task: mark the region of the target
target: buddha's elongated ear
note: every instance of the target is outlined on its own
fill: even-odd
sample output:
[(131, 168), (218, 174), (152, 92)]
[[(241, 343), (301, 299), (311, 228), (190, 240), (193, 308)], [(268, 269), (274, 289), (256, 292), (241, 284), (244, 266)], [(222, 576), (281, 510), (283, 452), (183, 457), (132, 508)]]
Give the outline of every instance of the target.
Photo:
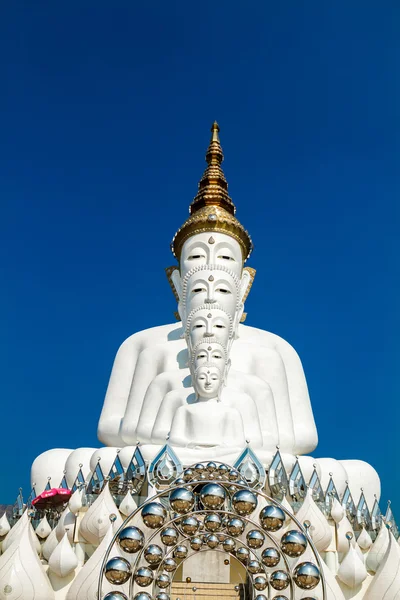
[(165, 269), (166, 275), (174, 295), (177, 302), (180, 300), (182, 291), (181, 280), (178, 266), (170, 266)]
[(256, 274), (256, 270), (250, 267), (245, 267), (243, 270), (241, 279), (240, 288), (240, 294), (241, 298), (240, 299), (243, 304), (246, 300), (249, 294)]

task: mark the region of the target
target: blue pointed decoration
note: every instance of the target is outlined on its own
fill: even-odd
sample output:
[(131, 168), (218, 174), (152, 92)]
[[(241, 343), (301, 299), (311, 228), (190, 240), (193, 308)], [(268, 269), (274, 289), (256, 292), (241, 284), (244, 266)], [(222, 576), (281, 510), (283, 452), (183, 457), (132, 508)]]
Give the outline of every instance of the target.
[(377, 532), (380, 530), (382, 522), (383, 517), (381, 512), (377, 498), (375, 496), (375, 500), (371, 514), (371, 524), (372, 530), (376, 531)]
[(357, 506), (356, 513), (356, 522), (359, 528), (365, 527), (365, 529), (370, 530), (371, 528), (371, 517), (369, 509), (362, 489), (361, 488), (361, 493), (359, 501)]
[(325, 505), (327, 513), (329, 516), (331, 513), (332, 506), (333, 502), (333, 499), (336, 498), (336, 500), (340, 502), (340, 499), (335, 485), (332, 477), (332, 473), (331, 472), (329, 482), (327, 488), (325, 492)]
[(250, 446), (247, 446), (239, 456), (233, 466), (238, 471), (239, 471), (242, 477), (250, 487), (257, 489), (263, 487), (266, 479), (266, 473), (262, 464)]
[(126, 481), (131, 483), (132, 489), (132, 493), (140, 494), (144, 484), (146, 477), (146, 466), (145, 461), (138, 445), (137, 445), (127, 470), (125, 476)]
[(23, 513), (25, 508), (22, 494), (22, 488), (20, 488), (19, 491), (16, 501), (13, 506), (12, 513), (13, 519), (17, 519), (21, 517)]
[(325, 498), (320, 480), (315, 465), (313, 472), (309, 481), (309, 487), (312, 491), (313, 499), (321, 508), (324, 507)]
[(122, 494), (125, 489), (125, 476), (124, 469), (121, 462), (117, 451), (116, 457), (107, 477), (110, 485), (110, 489), (113, 494)]
[(50, 482), (51, 478), (48, 478), (48, 482), (47, 483), (44, 491), (48, 491), (52, 489), (51, 486)]
[(357, 513), (355, 504), (351, 493), (348, 483), (343, 494), (341, 502), (344, 509), (345, 507), (347, 517), (352, 524), (355, 522)]
[(385, 516), (385, 521), (386, 525), (390, 526), (392, 532), (396, 540), (399, 538), (399, 530), (396, 523), (391, 507), (391, 503), (389, 500), (387, 510)]
[(79, 488), (83, 487), (85, 483), (85, 479), (82, 472), (81, 468), (80, 468), (76, 477), (73, 485), (71, 491), (73, 493)]
[(150, 482), (153, 486), (162, 486), (169, 485), (183, 472), (183, 468), (177, 456), (170, 446), (166, 444), (155, 457), (150, 465), (148, 474)]
[(269, 467), (268, 472), (268, 482), (269, 486), (272, 496), (282, 501), (289, 489), (288, 477), (280, 454), (279, 447), (277, 447), (277, 451)]
[(61, 482), (60, 483), (59, 488), (65, 489), (69, 489), (65, 474), (65, 472), (64, 471), (64, 475)]
[(26, 505), (29, 508), (33, 507), (32, 506), (32, 502), (37, 496), (35, 488), (35, 486), (33, 486), (31, 490), (31, 492), (28, 498)]
[(103, 472), (100, 465), (100, 461), (99, 460), (93, 472), (87, 488), (87, 494), (99, 494), (103, 487), (105, 479), (104, 478)]
[(289, 477), (289, 494), (294, 497), (298, 500), (305, 497), (307, 493), (307, 488), (301, 468), (298, 459), (296, 459), (296, 462), (293, 468)]

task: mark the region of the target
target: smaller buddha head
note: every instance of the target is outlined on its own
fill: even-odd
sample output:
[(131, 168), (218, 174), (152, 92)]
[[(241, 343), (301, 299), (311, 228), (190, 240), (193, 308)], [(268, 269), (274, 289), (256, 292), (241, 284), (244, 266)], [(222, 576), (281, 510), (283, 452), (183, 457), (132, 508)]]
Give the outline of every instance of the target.
[(186, 327), (185, 336), (187, 340), (190, 353), (193, 358), (192, 352), (196, 345), (207, 338), (214, 337), (223, 347), (228, 348), (229, 342), (233, 340), (234, 333), (233, 326), (233, 318), (219, 305), (213, 305), (205, 304), (191, 311), (186, 322)]
[(197, 396), (199, 400), (204, 400), (219, 399), (220, 394), (223, 382), (223, 372), (214, 364), (206, 363), (198, 367), (194, 372), (193, 380), (192, 382)]

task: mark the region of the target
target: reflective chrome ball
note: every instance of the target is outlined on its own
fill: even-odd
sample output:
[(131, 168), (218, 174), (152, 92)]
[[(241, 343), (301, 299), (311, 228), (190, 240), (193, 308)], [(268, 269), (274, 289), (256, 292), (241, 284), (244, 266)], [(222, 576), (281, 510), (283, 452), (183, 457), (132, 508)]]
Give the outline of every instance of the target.
[(190, 543), (191, 549), (197, 551), (198, 551), (202, 548), (203, 544), (203, 541), (201, 537), (196, 536), (192, 538), (191, 537)]
[(206, 538), (206, 542), (207, 546), (211, 549), (213, 549), (217, 548), (219, 544), (219, 540), (217, 536), (214, 534), (208, 534)]
[(268, 583), (266, 577), (262, 575), (255, 577), (253, 581), (255, 589), (259, 591), (262, 591), (266, 589), (268, 585)]
[(163, 544), (167, 546), (174, 546), (178, 541), (178, 537), (179, 537), (178, 533), (175, 528), (171, 527), (167, 527), (161, 531), (160, 538)]
[(142, 531), (136, 527), (132, 526), (128, 526), (121, 531), (118, 536), (118, 545), (124, 552), (129, 553), (135, 553), (142, 549), (144, 545), (144, 535)]
[(164, 525), (167, 518), (167, 511), (160, 503), (156, 502), (150, 502), (147, 504), (145, 504), (141, 512), (141, 515), (145, 525), (151, 529), (156, 529)]
[[(128, 600), (127, 596), (123, 593), (119, 591), (113, 591), (108, 593), (104, 596), (103, 600)], [(149, 599), (145, 599), (147, 600), (151, 600), (150, 597)]]
[(151, 570), (147, 567), (139, 567), (136, 571), (134, 575), (134, 579), (137, 584), (141, 587), (146, 587), (152, 583), (153, 581), (153, 574)]
[[(275, 596), (273, 600), (290, 600), (287, 597), (287, 596), (282, 595), (278, 594), (280, 595)], [(301, 600), (313, 600), (315, 599), (309, 598), (305, 598)]]
[(244, 547), (239, 547), (236, 551), (236, 558), (243, 563), (247, 563), (247, 562), (249, 559), (249, 551)]
[(319, 570), (317, 566), (310, 562), (303, 562), (296, 566), (293, 572), (293, 578), (297, 586), (302, 589), (307, 590), (311, 590), (315, 588), (319, 583), (321, 578)]
[(150, 544), (145, 550), (144, 555), (146, 561), (151, 565), (157, 565), (162, 561), (163, 555), (163, 550), (158, 545), (154, 544)]
[(236, 537), (242, 534), (243, 534), (245, 528), (245, 524), (241, 519), (237, 518), (233, 518), (228, 521), (226, 528), (228, 533), (234, 537)]
[(254, 549), (258, 549), (262, 547), (265, 541), (265, 537), (263, 533), (261, 531), (257, 530), (252, 530), (247, 533), (247, 543), (250, 548)]
[(240, 489), (233, 494), (232, 500), (232, 504), (233, 508), (239, 515), (248, 516), (256, 509), (257, 505), (257, 498), (255, 494), (250, 490)]
[(224, 551), (232, 553), (235, 550), (236, 544), (234, 540), (230, 538), (226, 538), (222, 545)]
[(228, 476), (229, 481), (237, 481), (239, 478), (240, 480), (240, 474), (237, 470), (233, 469), (229, 471)]
[(156, 600), (170, 600), (170, 598), (168, 594), (164, 592), (159, 592), (156, 596)]
[(186, 482), (190, 481), (193, 477), (194, 475), (194, 471), (191, 469), (186, 469), (183, 473), (183, 478), (185, 482)]
[(171, 508), (178, 514), (183, 514), (187, 513), (192, 509), (194, 505), (195, 499), (193, 492), (183, 487), (179, 487), (172, 490), (169, 496), (169, 500)]
[[(255, 600), (268, 600), (266, 596), (262, 594), (260, 594), (255, 597)], [(274, 600), (276, 600), (277, 597), (275, 597)]]
[(183, 477), (180, 477), (175, 480), (174, 485), (179, 486), (183, 485), (184, 483), (185, 485), (185, 479), (184, 481)]
[(188, 535), (192, 535), (196, 533), (199, 529), (200, 525), (199, 521), (194, 517), (192, 516), (188, 516), (183, 519), (180, 526), (183, 532)]
[(250, 573), (254, 575), (262, 571), (262, 568), (260, 564), (257, 560), (250, 560), (248, 564), (247, 568)]
[(228, 469), (227, 465), (223, 464), (222, 464), (218, 466), (218, 471), (219, 475), (224, 476), (227, 474), (228, 470)]
[(270, 577), (270, 585), (276, 590), (282, 590), (287, 588), (289, 584), (290, 580), (288, 573), (282, 570), (277, 570), (272, 573)]
[(224, 488), (219, 484), (215, 483), (205, 484), (200, 493), (200, 498), (201, 502), (205, 508), (210, 509), (218, 509), (222, 507), (225, 501), (226, 497), (226, 493)]
[(183, 559), (187, 557), (188, 551), (187, 547), (182, 545), (177, 545), (173, 552), (173, 553), (174, 558)]
[(204, 519), (204, 526), (206, 530), (211, 532), (215, 532), (220, 530), (222, 526), (222, 520), (220, 515), (216, 513), (213, 513), (206, 515)]
[(206, 468), (208, 473), (215, 473), (213, 472), (217, 469), (217, 465), (213, 462), (209, 462)]
[(171, 582), (170, 577), (168, 574), (162, 573), (163, 574), (159, 574), (156, 579), (156, 584), (159, 588), (163, 589), (167, 588), (170, 584)]
[(120, 557), (113, 557), (107, 561), (105, 568), (105, 577), (111, 584), (116, 585), (121, 585), (127, 582), (131, 575), (131, 566), (128, 560), (124, 558)]
[(176, 570), (177, 566), (177, 564), (174, 558), (168, 557), (163, 561), (162, 567), (165, 571), (169, 572), (173, 572)]
[(134, 600), (152, 600), (152, 599), (151, 595), (146, 592), (139, 592), (134, 596)]
[(279, 530), (284, 525), (285, 519), (285, 515), (283, 511), (278, 507), (274, 505), (267, 505), (261, 510), (260, 515), (260, 521), (262, 526), (266, 531), (275, 532)]
[(280, 554), (277, 549), (273, 547), (270, 547), (265, 549), (262, 553), (261, 558), (263, 564), (268, 567), (273, 567), (277, 566), (280, 561)]
[(201, 463), (199, 463), (195, 465), (194, 469), (196, 473), (200, 475), (200, 474), (204, 473), (205, 469), (205, 466)]
[(304, 553), (307, 547), (307, 540), (305, 536), (302, 532), (296, 530), (292, 530), (287, 532), (282, 536), (281, 541), (281, 548), (284, 553), (288, 556), (292, 558), (299, 557)]

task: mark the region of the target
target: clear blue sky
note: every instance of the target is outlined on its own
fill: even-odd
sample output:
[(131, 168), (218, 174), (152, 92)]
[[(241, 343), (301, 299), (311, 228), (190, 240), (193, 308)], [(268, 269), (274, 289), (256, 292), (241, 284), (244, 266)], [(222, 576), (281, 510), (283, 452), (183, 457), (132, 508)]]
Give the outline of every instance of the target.
[(0, 155), (1, 230), (1, 368), (0, 503), (13, 502), (20, 485), (28, 496), (30, 462), (46, 448), (97, 446), (96, 430), (113, 358), (120, 343), (134, 331), (173, 321), (175, 306), (163, 269), (174, 262), (168, 244), (185, 217), (202, 172), (211, 121), (218, 119), (226, 158), (224, 168), (239, 217), (254, 238), (255, 250), (249, 264), (259, 271), (247, 304), (248, 324), (275, 332), (290, 341), (303, 359), (320, 438), (316, 456), (366, 459), (380, 472), (384, 499), (391, 498), (400, 521), (399, 450), (399, 170), (399, 4), (395, 1), (299, 1), (105, 2), (24, 2), (16, 0), (0, 6), (1, 116)]

